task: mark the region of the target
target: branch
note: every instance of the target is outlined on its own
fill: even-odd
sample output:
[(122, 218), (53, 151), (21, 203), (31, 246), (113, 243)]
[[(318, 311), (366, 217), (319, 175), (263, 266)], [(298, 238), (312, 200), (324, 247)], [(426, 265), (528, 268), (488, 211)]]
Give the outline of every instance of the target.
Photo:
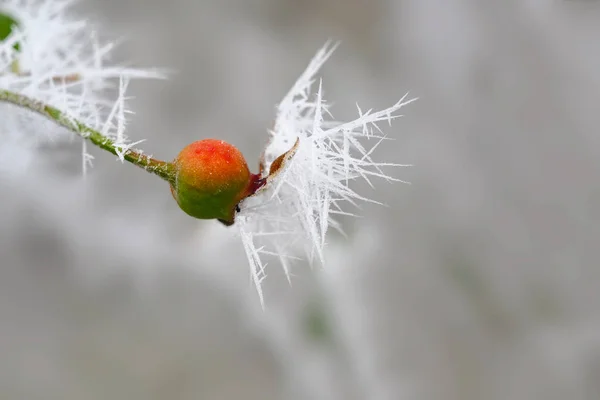
[(89, 141), (98, 147), (131, 163), (143, 169), (160, 177), (170, 183), (174, 183), (175, 179), (174, 165), (170, 162), (155, 159), (142, 153), (141, 151), (127, 148), (126, 146), (117, 145), (114, 140), (76, 120), (67, 116), (57, 108), (23, 95), (9, 91), (0, 89), (0, 101), (12, 104), (21, 107), (39, 114), (49, 119), (75, 133), (84, 139)]

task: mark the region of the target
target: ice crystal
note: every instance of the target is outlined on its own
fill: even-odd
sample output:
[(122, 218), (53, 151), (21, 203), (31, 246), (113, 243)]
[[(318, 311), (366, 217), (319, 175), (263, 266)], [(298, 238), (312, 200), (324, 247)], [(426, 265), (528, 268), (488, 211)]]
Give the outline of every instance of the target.
[[(328, 44), (319, 51), (278, 107), (274, 127), (270, 133), (270, 139), (263, 153), (263, 174), (265, 178), (279, 156), (289, 151), (278, 173), (271, 176), (264, 188), (243, 202), (236, 221), (261, 303), (265, 304), (260, 284), (265, 276), (266, 258), (272, 256), (278, 259), (290, 281), (290, 262), (302, 254), (313, 264), (324, 264), (323, 250), (329, 228), (340, 229), (334, 217), (338, 215), (353, 215), (343, 208), (347, 204), (356, 205), (359, 201), (376, 202), (352, 190), (349, 184), (353, 179), (365, 179), (371, 186), (373, 178), (380, 178), (390, 181), (401, 181), (385, 173), (382, 168), (393, 166), (406, 166), (401, 164), (376, 162), (372, 157), (372, 153), (386, 138), (376, 123), (384, 121), (389, 123), (398, 116), (398, 110), (417, 99), (407, 99), (407, 94), (392, 106), (377, 112), (358, 110), (359, 117), (352, 121), (343, 123), (334, 121), (322, 96), (322, 81), (316, 85), (315, 75), (336, 48)], [(313, 94), (313, 86), (317, 86), (317, 91)]]
[[(19, 24), (12, 26), (12, 33), (0, 43), (0, 89), (27, 96), (32, 99), (57, 108), (67, 116), (114, 138), (124, 151), (129, 144), (124, 134), (124, 108), (126, 83), (131, 78), (156, 78), (163, 75), (158, 71), (135, 69), (106, 63), (116, 43), (101, 44), (95, 32), (87, 21), (75, 18), (70, 11), (73, 0), (1, 0), (0, 5), (0, 14), (11, 17)], [(56, 133), (56, 129), (39, 129), (39, 124), (31, 123), (32, 114), (26, 112), (20, 119), (2, 120), (0, 147), (16, 142), (31, 149), (39, 140), (55, 139), (54, 135), (39, 135), (42, 131)], [(120, 79), (121, 85), (117, 88), (119, 93), (116, 101), (108, 99), (106, 90), (114, 87)], [(92, 158), (86, 153), (84, 144), (83, 166), (85, 171)], [(15, 113), (13, 106), (3, 105), (2, 113), (6, 115)]]

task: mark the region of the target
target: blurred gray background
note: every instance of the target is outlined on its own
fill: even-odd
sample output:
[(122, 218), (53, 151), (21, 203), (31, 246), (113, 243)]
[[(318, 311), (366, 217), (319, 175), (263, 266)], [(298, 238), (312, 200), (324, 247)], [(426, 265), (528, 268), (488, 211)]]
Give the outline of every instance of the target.
[(164, 182), (92, 149), (96, 164), (84, 181), (80, 174), (80, 142), (46, 151), (25, 179), (0, 181), (0, 399), (147, 399), (317, 399), (432, 400), (599, 399), (600, 391), (600, 2), (588, 1), (530, 0), (515, 1), (311, 0), (84, 0), (75, 10), (96, 22), (105, 38), (126, 37), (115, 58), (137, 66), (168, 67), (175, 71), (169, 81), (132, 83), (130, 137), (148, 139), (143, 148), (168, 160), (190, 141), (215, 136), (237, 145), (251, 162), (259, 157), (276, 105), (327, 38), (343, 42), (323, 71), (325, 93), (338, 120), (356, 116), (355, 101), (364, 108), (390, 106), (408, 90), (419, 98), (387, 132), (397, 140), (378, 150), (378, 159), (417, 165), (396, 174), (413, 185), (379, 183), (374, 191), (359, 183), (355, 188), (389, 206), (363, 206), (364, 218), (343, 220), (349, 238), (330, 236), (327, 269), (313, 271), (298, 262), (290, 288), (280, 268), (271, 262), (265, 287), (267, 311), (260, 310), (238, 239), (219, 223), (193, 220), (178, 210)]

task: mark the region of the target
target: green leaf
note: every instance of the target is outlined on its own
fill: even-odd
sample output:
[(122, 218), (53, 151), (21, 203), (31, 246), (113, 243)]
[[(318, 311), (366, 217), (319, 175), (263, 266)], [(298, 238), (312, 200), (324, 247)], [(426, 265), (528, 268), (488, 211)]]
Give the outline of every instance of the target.
[[(15, 26), (19, 26), (19, 23), (12, 17), (4, 13), (0, 12), (0, 41), (6, 40), (11, 34)], [(17, 43), (13, 46), (18, 52), (19, 48), (19, 43)]]

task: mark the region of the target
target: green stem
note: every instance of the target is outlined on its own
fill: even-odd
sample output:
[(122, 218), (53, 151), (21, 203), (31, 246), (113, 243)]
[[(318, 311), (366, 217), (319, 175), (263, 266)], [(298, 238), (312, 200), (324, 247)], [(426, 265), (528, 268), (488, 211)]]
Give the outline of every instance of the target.
[(126, 149), (116, 144), (114, 140), (74, 119), (67, 117), (63, 112), (56, 108), (18, 93), (0, 89), (0, 101), (13, 104), (26, 109), (37, 113), (51, 120), (75, 133), (84, 139), (88, 140), (98, 147), (114, 155), (122, 155), (125, 160), (143, 169), (160, 177), (170, 183), (174, 183), (175, 179), (174, 167), (172, 163), (152, 158), (135, 149)]

